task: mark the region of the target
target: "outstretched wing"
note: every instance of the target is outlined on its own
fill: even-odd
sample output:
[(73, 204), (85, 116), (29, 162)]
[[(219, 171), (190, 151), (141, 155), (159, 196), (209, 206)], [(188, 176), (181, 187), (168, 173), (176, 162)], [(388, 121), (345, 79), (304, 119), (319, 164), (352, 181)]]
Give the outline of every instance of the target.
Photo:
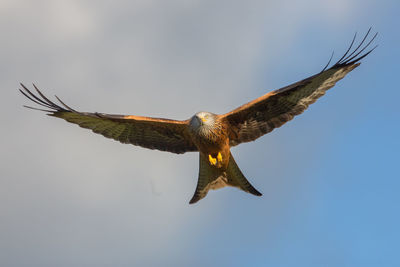
[(369, 29), (366, 35), (357, 47), (351, 53), (350, 51), (355, 41), (356, 35), (347, 51), (338, 62), (328, 69), (329, 61), (325, 68), (319, 73), (303, 80), (280, 89), (273, 91), (250, 102), (228, 113), (221, 116), (230, 123), (230, 145), (233, 146), (245, 142), (252, 141), (291, 120), (295, 116), (301, 114), (309, 105), (313, 103), (320, 97), (324, 95), (327, 90), (334, 86), (336, 82), (343, 78), (347, 74), (359, 65), (358, 61), (367, 56), (376, 46), (364, 54), (361, 54), (371, 43), (376, 38), (376, 33), (366, 45), (362, 47), (369, 34), (371, 29)]
[(64, 119), (69, 122), (77, 124), (84, 128), (90, 129), (94, 132), (121, 142), (136, 145), (147, 148), (176, 153), (183, 153), (197, 150), (188, 133), (188, 121), (181, 121), (157, 118), (142, 117), (138, 116), (116, 115), (97, 113), (79, 112), (69, 107), (56, 97), (60, 102), (62, 106), (60, 106), (51, 101), (39, 91), (35, 85), (34, 86), (38, 95), (36, 95), (29, 90), (21, 83), (23, 90), (20, 90), (22, 94), (32, 101), (47, 109), (39, 109), (26, 106), (26, 107), (47, 112), (52, 116)]

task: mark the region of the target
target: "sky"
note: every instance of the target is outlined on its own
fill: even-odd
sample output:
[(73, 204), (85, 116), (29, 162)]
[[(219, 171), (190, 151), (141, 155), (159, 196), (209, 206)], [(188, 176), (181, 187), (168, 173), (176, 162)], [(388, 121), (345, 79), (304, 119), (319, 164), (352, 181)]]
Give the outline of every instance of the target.
[[(102, 1), (0, 0), (0, 86), (1, 90), (0, 187), (0, 266), (11, 267), (34, 266), (261, 266), (289, 267), (294, 266), (400, 266), (399, 248), (400, 232), (400, 173), (399, 168), (400, 130), (398, 101), (400, 94), (397, 81), (400, 37), (398, 12), (400, 5), (397, 0), (277, 1), (178, 0)], [(210, 191), (206, 198), (194, 205), (188, 204), (197, 183), (198, 153), (178, 155), (122, 144), (39, 112), (22, 108), (29, 103), (18, 91), (20, 81), (31, 87), (32, 81), (48, 96), (57, 95), (73, 108), (85, 111), (185, 119), (202, 110), (224, 113), (268, 92), (317, 73), (325, 65), (334, 50), (336, 60), (345, 52), (355, 32), (361, 37), (371, 25), (379, 34), (374, 44), (380, 45), (359, 66), (299, 117), (259, 139), (233, 148), (232, 153), (244, 174), (264, 196), (256, 197), (233, 188)]]

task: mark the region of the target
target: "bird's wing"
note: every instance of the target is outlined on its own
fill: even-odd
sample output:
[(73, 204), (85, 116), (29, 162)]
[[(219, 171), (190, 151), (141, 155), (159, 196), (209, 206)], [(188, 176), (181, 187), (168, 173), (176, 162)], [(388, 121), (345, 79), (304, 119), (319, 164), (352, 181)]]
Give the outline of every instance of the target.
[(301, 114), (309, 105), (313, 103), (320, 97), (324, 95), (327, 90), (334, 86), (336, 82), (343, 78), (347, 74), (359, 65), (357, 62), (369, 54), (375, 47), (367, 52), (361, 54), (371, 43), (377, 35), (375, 34), (369, 42), (363, 46), (371, 29), (370, 29), (358, 46), (351, 53), (350, 51), (354, 43), (356, 34), (349, 48), (342, 58), (338, 62), (328, 69), (329, 61), (325, 68), (319, 73), (303, 80), (285, 87), (266, 94), (228, 113), (221, 115), (223, 119), (226, 119), (230, 125), (230, 145), (233, 146), (245, 142), (252, 141), (289, 121), (295, 116)]
[(136, 145), (147, 148), (176, 153), (183, 153), (197, 150), (188, 133), (188, 121), (182, 121), (126, 115), (115, 115), (99, 113), (79, 112), (69, 107), (65, 104), (57, 97), (62, 106), (56, 104), (50, 100), (39, 91), (35, 85), (37, 96), (21, 84), (22, 88), (21, 93), (29, 99), (37, 104), (41, 105), (44, 109), (32, 108), (50, 113), (48, 115), (64, 119), (69, 122), (77, 124), (81, 127), (90, 129), (94, 132), (121, 142)]

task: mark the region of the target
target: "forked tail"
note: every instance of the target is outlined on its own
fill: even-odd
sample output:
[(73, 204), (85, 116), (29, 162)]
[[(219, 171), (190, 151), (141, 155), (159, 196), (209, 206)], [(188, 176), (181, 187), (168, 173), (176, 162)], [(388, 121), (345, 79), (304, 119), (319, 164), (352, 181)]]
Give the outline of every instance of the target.
[(211, 189), (215, 190), (227, 186), (231, 186), (236, 187), (244, 191), (252, 194), (258, 196), (263, 195), (253, 187), (242, 173), (231, 154), (227, 169), (223, 170), (210, 165), (208, 159), (199, 152), (200, 156), (199, 173), (198, 182), (195, 193), (189, 203), (191, 204), (195, 203), (206, 196), (209, 190)]

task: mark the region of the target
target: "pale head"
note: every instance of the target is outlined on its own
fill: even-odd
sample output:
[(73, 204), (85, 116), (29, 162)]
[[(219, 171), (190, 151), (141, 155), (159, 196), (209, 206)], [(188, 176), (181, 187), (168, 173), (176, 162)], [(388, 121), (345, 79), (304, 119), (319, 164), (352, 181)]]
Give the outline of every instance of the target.
[(203, 111), (197, 113), (191, 118), (190, 122), (190, 126), (194, 129), (207, 128), (211, 128), (213, 127), (215, 123), (216, 115), (212, 113)]

